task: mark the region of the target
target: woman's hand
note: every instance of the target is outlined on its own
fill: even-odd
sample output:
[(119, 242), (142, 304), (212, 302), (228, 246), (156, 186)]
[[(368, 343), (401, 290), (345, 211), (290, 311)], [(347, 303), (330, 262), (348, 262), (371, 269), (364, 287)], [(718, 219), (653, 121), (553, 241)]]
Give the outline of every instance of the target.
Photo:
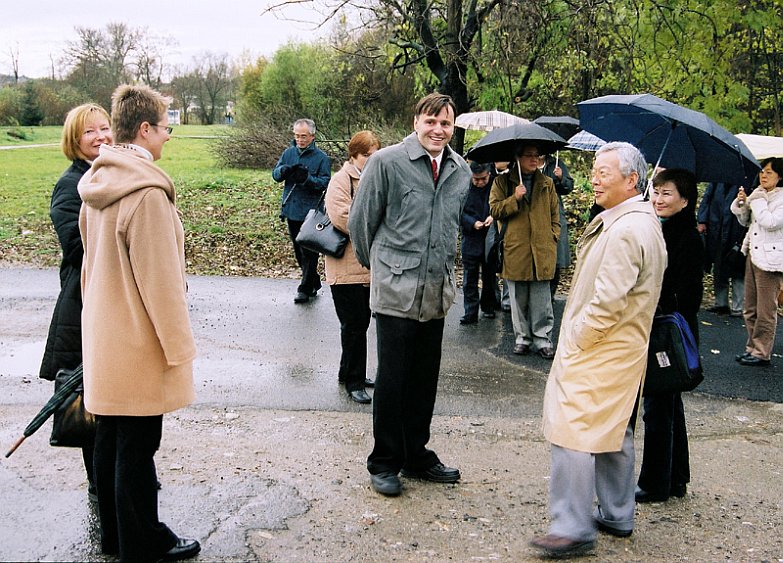
[(746, 203), (747, 199), (744, 189), (741, 185), (738, 191), (737, 198), (737, 202), (738, 206), (742, 207)]

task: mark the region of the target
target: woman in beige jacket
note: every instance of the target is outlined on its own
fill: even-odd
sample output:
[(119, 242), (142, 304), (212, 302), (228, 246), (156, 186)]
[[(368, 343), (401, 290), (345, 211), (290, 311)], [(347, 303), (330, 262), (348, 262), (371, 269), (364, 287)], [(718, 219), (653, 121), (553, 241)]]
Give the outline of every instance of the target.
[[(369, 303), (370, 293), (370, 272), (358, 263), (351, 243), (349, 242), (341, 259), (325, 255), (326, 281), (330, 286), (336, 312), (340, 322), (342, 352), (338, 377), (339, 382), (344, 383), (349, 396), (353, 401), (364, 404), (370, 403), (371, 399), (364, 387), (372, 382), (366, 379), (367, 336), (371, 315)], [(360, 131), (351, 138), (348, 145), (349, 159), (331, 179), (326, 194), (326, 211), (333, 225), (338, 229), (348, 234), (348, 217), (352, 202), (358, 187), (362, 168), (369, 157), (380, 148), (380, 139), (372, 131)]]
[(160, 444), (163, 414), (188, 405), (194, 398), (192, 363), (196, 353), (187, 309), (183, 227), (175, 207), (176, 195), (171, 179), (155, 164), (171, 134), (167, 114), (168, 99), (148, 87), (123, 85), (112, 96), (112, 127), (118, 146), (103, 146), (89, 171), (84, 175), (78, 187), (83, 203), (79, 224), (84, 247), (82, 278), (83, 310), (82, 317), (85, 408), (96, 415), (97, 426), (94, 460), (103, 553), (119, 555), (122, 561), (177, 560), (196, 555), (200, 549), (198, 541), (181, 539), (157, 518), (157, 481), (154, 456)]

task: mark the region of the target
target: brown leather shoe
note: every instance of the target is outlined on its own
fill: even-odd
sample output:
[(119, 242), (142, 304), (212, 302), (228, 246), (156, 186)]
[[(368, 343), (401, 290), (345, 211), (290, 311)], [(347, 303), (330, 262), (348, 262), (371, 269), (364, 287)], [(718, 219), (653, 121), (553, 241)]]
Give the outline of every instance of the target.
[(560, 557), (584, 554), (593, 549), (595, 544), (594, 540), (575, 540), (550, 534), (534, 538), (530, 543), (531, 546), (541, 550), (546, 555), (550, 557)]
[(538, 350), (538, 352), (539, 356), (543, 358), (548, 360), (552, 360), (555, 356), (555, 352), (553, 348), (551, 347), (545, 347)]
[(519, 355), (528, 355), (530, 352), (530, 346), (526, 344), (520, 343), (519, 344), (515, 344), (513, 351), (514, 354)]

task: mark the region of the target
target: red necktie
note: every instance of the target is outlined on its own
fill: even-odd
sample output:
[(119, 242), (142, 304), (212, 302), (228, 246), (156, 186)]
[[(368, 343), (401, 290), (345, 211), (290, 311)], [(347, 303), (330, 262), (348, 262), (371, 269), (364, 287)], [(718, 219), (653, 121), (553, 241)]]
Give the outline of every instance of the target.
[(436, 184), (437, 184), (438, 176), (438, 167), (437, 163), (435, 159), (432, 159), (431, 163), (434, 182)]

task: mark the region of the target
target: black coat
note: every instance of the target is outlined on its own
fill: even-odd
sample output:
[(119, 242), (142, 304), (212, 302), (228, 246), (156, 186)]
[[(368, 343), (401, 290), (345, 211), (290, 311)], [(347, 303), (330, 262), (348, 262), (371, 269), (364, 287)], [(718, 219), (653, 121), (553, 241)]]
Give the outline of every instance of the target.
[(658, 306), (662, 313), (680, 312), (688, 323), (695, 338), (699, 341), (697, 314), (701, 304), (703, 293), (703, 278), (704, 246), (696, 227), (696, 220), (692, 213), (683, 210), (662, 223), (662, 230), (666, 246), (668, 259), (662, 282), (661, 293)]
[(81, 314), (82, 306), (80, 277), (83, 255), (83, 247), (78, 224), (79, 214), (82, 202), (77, 189), (79, 181), (90, 166), (86, 161), (76, 160), (63, 174), (55, 186), (52, 195), (50, 207), (50, 216), (59, 240), (62, 252), (62, 260), (60, 270), (60, 280), (61, 290), (56, 303), (50, 327), (40, 373), (41, 378), (52, 380), (60, 368), (72, 369), (82, 362), (81, 329)]
[(698, 222), (706, 225), (707, 229), (705, 237), (706, 248), (705, 263), (705, 271), (709, 272), (714, 264), (714, 274), (722, 283), (727, 283), (732, 278), (742, 278), (744, 274), (744, 263), (733, 264), (729, 261), (724, 260), (727, 255), (734, 245), (741, 245), (747, 231), (739, 222), (730, 210), (731, 203), (736, 199), (739, 186), (721, 183), (710, 183), (703, 194), (698, 211)]
[(471, 183), (468, 190), (461, 218), (462, 234), (462, 257), (470, 259), (481, 260), (485, 253), (485, 241), (489, 228), (477, 230), (473, 227), (476, 221), (484, 221), (491, 215), (489, 205), (489, 199), (492, 183), (490, 180), (484, 188), (478, 188)]

